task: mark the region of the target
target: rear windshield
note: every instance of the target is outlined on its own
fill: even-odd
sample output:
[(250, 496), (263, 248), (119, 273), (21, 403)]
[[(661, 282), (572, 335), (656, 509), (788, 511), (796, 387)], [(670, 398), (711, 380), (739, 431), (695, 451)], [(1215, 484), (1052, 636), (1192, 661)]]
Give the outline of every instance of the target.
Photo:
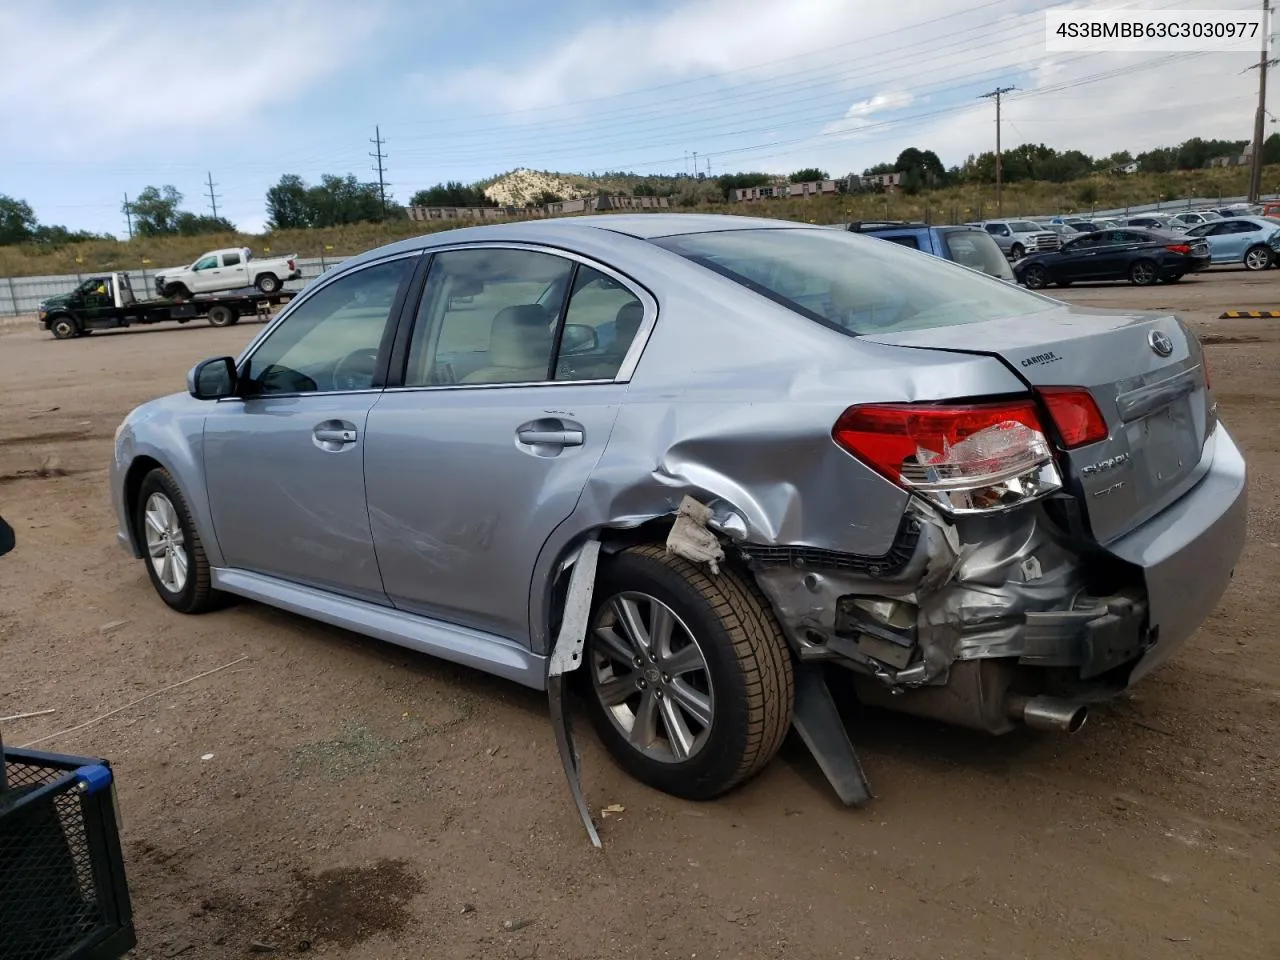
[(659, 238), (655, 243), (741, 284), (809, 318), (849, 334), (926, 329), (1043, 312), (1055, 308), (1054, 302), (982, 273), (872, 237), (818, 229), (780, 228), (733, 230)]
[(943, 232), (944, 241), (949, 251), (951, 259), (961, 264), (1007, 281), (1015, 281), (1015, 277), (1007, 259), (990, 235), (979, 231), (954, 230)]

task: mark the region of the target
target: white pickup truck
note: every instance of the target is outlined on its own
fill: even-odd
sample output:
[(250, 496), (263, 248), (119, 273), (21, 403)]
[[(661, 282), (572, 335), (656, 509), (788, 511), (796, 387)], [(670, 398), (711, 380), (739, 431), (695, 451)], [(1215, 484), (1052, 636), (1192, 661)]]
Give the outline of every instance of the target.
[(277, 292), (286, 281), (301, 278), (302, 274), (296, 263), (296, 253), (283, 257), (255, 260), (249, 247), (216, 250), (206, 253), (190, 265), (163, 270), (155, 278), (157, 295), (168, 298), (186, 299), (194, 294), (233, 290), (254, 286), (266, 295)]

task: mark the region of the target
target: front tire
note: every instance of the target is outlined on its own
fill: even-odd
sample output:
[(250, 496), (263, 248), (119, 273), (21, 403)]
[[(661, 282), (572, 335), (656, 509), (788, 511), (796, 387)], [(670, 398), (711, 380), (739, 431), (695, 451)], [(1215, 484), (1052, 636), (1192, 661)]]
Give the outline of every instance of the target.
[(1265, 246), (1257, 245), (1246, 251), (1243, 263), (1248, 271), (1259, 271), (1267, 269), (1272, 265), (1273, 259), (1272, 252)]
[(165, 298), (180, 302), (191, 298), (191, 293), (185, 285), (180, 283), (176, 283), (166, 286), (163, 294)]
[(278, 291), (281, 286), (280, 280), (275, 276), (271, 274), (264, 274), (257, 277), (255, 284), (259, 291), (265, 294), (272, 294)]
[(777, 752), (789, 728), (794, 704), (794, 682), (789, 650), (771, 607), (753, 583), (729, 568), (715, 576), (656, 544), (623, 550), (600, 570), (584, 657), (587, 708), (596, 731), (616, 761), (637, 779), (663, 792), (691, 800), (709, 800), (755, 776)]
[(148, 574), (154, 588), (164, 602), (179, 612), (187, 614), (202, 613), (222, 605), (223, 596), (211, 587), (211, 569), (185, 499), (173, 478), (165, 469), (157, 467), (147, 474), (141, 485), (135, 513), (138, 541), (143, 547)]
[(75, 320), (69, 316), (60, 316), (54, 318), (49, 325), (49, 329), (55, 339), (62, 340), (70, 339), (79, 335), (79, 327)]

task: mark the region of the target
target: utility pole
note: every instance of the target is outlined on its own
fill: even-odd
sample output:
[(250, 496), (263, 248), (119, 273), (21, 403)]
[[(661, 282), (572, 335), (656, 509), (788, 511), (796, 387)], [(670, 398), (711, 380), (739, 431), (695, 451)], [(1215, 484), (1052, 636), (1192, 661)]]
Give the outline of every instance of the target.
[(1001, 99), (1002, 95), (1017, 89), (1013, 86), (998, 87), (994, 90), (980, 96), (984, 98), (994, 98), (996, 106), (996, 149), (995, 153), (996, 169), (996, 190), (997, 216), (1003, 216), (1002, 197), (1002, 160), (1001, 137)]
[(129, 237), (130, 241), (133, 237), (132, 222), (132, 208), (126, 192), (124, 194), (124, 201), (122, 207), (122, 211), (126, 216)]
[(208, 189), (208, 194), (212, 208), (212, 214), (214, 219), (218, 218), (217, 206), (216, 204), (217, 196), (214, 192), (215, 183), (212, 180), (211, 172), (209, 172), (207, 181)]
[(386, 214), (386, 204), (383, 160), (388, 158), (382, 152), (383, 141), (380, 136), (380, 127), (375, 126), (375, 137), (369, 141), (375, 144), (376, 152), (368, 154), (377, 160), (376, 170), (378, 174), (381, 210), (384, 218)]
[(1263, 0), (1263, 24), (1261, 52), (1259, 62), (1256, 66), (1259, 71), (1259, 90), (1252, 145), (1250, 185), (1248, 201), (1256, 204), (1261, 193), (1261, 177), (1266, 108), (1266, 81), (1268, 67), (1280, 61), (1269, 59), (1270, 31), (1270, 0)]

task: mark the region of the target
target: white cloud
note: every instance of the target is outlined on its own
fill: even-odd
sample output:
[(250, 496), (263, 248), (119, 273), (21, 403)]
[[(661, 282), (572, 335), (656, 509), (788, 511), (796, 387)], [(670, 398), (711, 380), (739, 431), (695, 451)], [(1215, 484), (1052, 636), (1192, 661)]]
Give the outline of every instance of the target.
[[(149, 9), (132, 4), (77, 6), (61, 16), (43, 4), (8, 5), (0, 10), (0, 37), (6, 37), (6, 55), (0, 59), (0, 140), (51, 155), (98, 159), (144, 152), (163, 162), (165, 137), (189, 143), (193, 138), (243, 134), (247, 123), (286, 108), (313, 84), (347, 66), (359, 56), (381, 17), (374, 3), (363, 4), (359, 12), (336, 0), (275, 0), (270, 5), (225, 2), (209, 6)], [(155, 138), (146, 150), (138, 151), (139, 140)], [(17, 55), (16, 39), (27, 53)]]
[(822, 135), (845, 133), (855, 133), (873, 122), (871, 118), (876, 115), (906, 108), (915, 103), (915, 97), (907, 91), (898, 90), (877, 94), (870, 98), (856, 102), (849, 107), (842, 119), (826, 124), (821, 131)]

